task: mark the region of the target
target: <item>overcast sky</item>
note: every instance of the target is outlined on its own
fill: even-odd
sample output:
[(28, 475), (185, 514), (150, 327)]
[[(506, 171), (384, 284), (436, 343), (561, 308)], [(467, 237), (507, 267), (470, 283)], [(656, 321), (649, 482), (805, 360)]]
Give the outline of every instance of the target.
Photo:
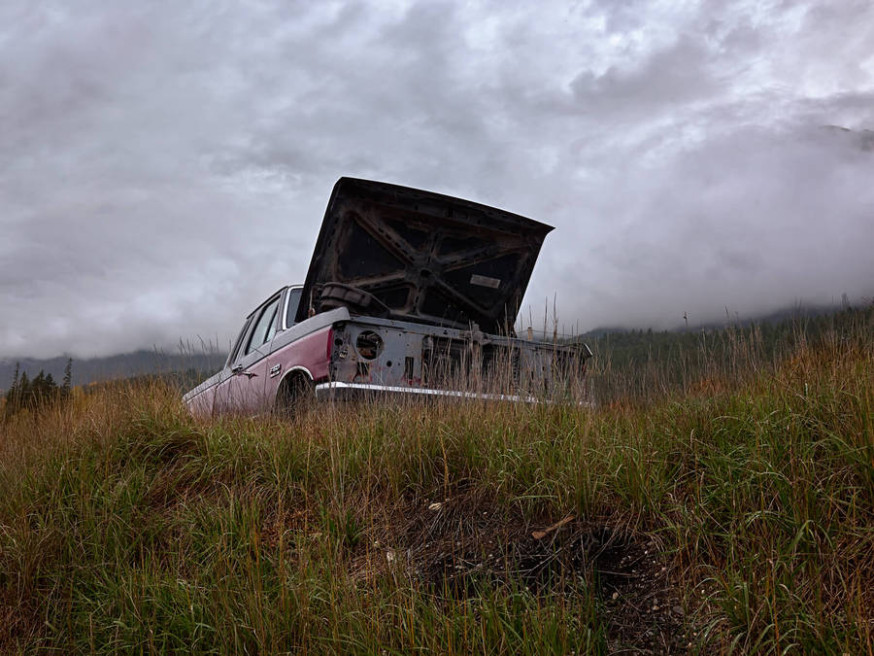
[(874, 297), (874, 132), (874, 58), (874, 4), (867, 0), (748, 2), (700, 1), (476, 2), (191, 2), (6, 0), (0, 4), (0, 356), (102, 355), (202, 338), (225, 348), (247, 313), (278, 286), (303, 280), (330, 190), (340, 175), (377, 179), (469, 198), (553, 224), (525, 297), (541, 324), (545, 301), (556, 299), (561, 324), (585, 330), (608, 324), (665, 327), (726, 316), (748, 316), (780, 306)]

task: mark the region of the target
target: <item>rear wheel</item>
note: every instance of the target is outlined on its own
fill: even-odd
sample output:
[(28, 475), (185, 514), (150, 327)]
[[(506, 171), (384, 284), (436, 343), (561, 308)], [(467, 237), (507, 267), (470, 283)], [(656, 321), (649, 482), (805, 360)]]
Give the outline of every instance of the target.
[(305, 374), (301, 372), (292, 374), (285, 378), (280, 385), (274, 407), (274, 411), (280, 416), (291, 419), (301, 416), (311, 404), (315, 396), (313, 381)]

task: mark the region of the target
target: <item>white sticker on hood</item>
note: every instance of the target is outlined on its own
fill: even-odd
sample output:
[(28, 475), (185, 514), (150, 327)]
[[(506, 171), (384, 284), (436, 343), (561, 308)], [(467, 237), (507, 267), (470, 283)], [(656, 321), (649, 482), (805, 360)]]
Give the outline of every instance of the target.
[(501, 279), (490, 277), (477, 274), (473, 274), (470, 280), (470, 284), (480, 286), (496, 289), (501, 285)]

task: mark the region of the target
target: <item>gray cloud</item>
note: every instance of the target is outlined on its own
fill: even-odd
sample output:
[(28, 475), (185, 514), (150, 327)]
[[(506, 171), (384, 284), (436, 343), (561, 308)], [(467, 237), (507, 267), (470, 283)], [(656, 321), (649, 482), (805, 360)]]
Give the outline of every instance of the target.
[(719, 318), (726, 307), (746, 315), (800, 300), (829, 301), (844, 292), (857, 297), (874, 295), (874, 265), (867, 253), (874, 223), (870, 127), (874, 127), (874, 9), (867, 3), (649, 3), (627, 2), (461, 4), (449, 2), (321, 3), (188, 3), (28, 2), (12, 0), (0, 10), (0, 357), (105, 354), (202, 336), (225, 345), (250, 307), (280, 285), (303, 278), (331, 184), (342, 175), (371, 177), (471, 198), (554, 223), (527, 295), (533, 314), (556, 295), (562, 322), (584, 329), (606, 324), (673, 325), (686, 312), (701, 320)]
[(575, 102), (583, 112), (597, 115), (612, 114), (614, 118), (618, 115), (637, 120), (664, 111), (673, 111), (679, 105), (711, 98), (720, 91), (719, 81), (714, 73), (708, 69), (708, 51), (702, 39), (694, 39), (688, 36), (680, 36), (677, 41), (666, 48), (655, 52), (630, 70), (613, 67), (608, 68), (603, 74), (597, 75), (587, 70), (578, 75), (571, 84)]

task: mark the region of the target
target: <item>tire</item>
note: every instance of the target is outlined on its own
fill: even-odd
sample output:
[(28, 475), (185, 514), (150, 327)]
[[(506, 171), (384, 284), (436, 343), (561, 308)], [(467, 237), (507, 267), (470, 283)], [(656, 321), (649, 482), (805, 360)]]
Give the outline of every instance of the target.
[(293, 373), (285, 378), (280, 385), (274, 406), (274, 411), (277, 415), (289, 419), (294, 419), (303, 416), (315, 397), (314, 384), (305, 373)]

